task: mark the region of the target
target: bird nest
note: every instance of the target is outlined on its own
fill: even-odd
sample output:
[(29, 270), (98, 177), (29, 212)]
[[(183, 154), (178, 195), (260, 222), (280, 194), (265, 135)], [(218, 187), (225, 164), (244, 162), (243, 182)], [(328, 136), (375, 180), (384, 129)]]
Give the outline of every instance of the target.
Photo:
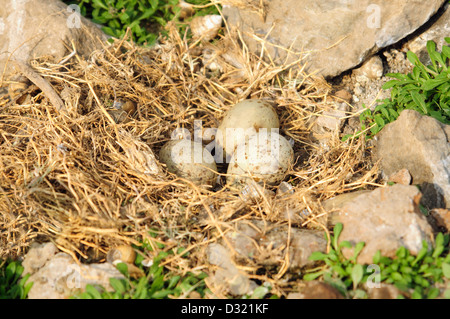
[[(164, 262), (165, 266), (181, 273), (195, 269), (209, 270), (204, 248), (234, 229), (236, 220), (257, 220), (297, 228), (328, 229), (327, 213), (322, 206), (323, 201), (338, 194), (376, 185), (377, 169), (368, 162), (365, 141), (361, 138), (342, 141), (339, 131), (331, 133), (325, 144), (318, 145), (311, 137), (311, 126), (335, 98), (333, 88), (321, 78), (304, 72), (301, 53), (296, 62), (284, 65), (274, 65), (263, 49), (260, 55), (249, 53), (236, 31), (230, 30), (213, 42), (185, 40), (170, 26), (169, 37), (153, 48), (138, 47), (124, 39), (105, 44), (86, 61), (75, 54), (61, 64), (48, 57), (32, 61), (30, 69), (19, 68), (25, 76), (29, 70), (39, 80), (15, 90), (19, 84), (5, 82), (0, 100), (0, 258), (23, 256), (32, 242), (52, 241), (61, 249), (82, 262), (102, 261), (110, 247), (126, 243), (139, 246), (145, 240), (155, 249), (146, 253), (151, 257), (164, 250), (180, 247), (191, 253), (188, 261), (177, 254)], [(168, 172), (159, 161), (159, 151), (176, 129), (184, 128), (193, 133), (195, 120), (201, 120), (203, 128), (218, 127), (225, 112), (235, 103), (248, 98), (266, 99), (274, 102), (280, 121), (280, 133), (294, 142), (295, 164), (286, 176), (283, 186), (262, 185), (257, 194), (230, 189), (221, 182), (213, 189), (201, 188)], [(220, 179), (225, 180), (226, 165), (219, 165)], [(274, 280), (277, 270), (263, 272), (267, 278)], [(42, 87), (42, 81), (51, 85)]]

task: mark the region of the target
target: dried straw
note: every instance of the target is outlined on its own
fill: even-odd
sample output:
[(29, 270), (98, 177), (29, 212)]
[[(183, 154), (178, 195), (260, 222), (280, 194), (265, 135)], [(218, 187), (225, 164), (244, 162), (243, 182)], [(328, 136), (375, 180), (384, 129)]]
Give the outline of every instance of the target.
[[(211, 270), (204, 253), (207, 244), (224, 239), (224, 234), (234, 229), (237, 221), (257, 219), (277, 225), (287, 224), (291, 227), (327, 228), (326, 217), (321, 202), (337, 194), (374, 185), (377, 178), (376, 167), (370, 167), (366, 158), (367, 150), (362, 138), (342, 143), (336, 133), (325, 149), (314, 144), (310, 136), (311, 120), (325, 108), (333, 90), (323, 79), (303, 73), (301, 60), (289, 65), (274, 65), (264, 56), (255, 56), (239, 43), (239, 34), (232, 30), (215, 43), (192, 43), (183, 38), (169, 25), (170, 37), (152, 49), (142, 48), (124, 40), (105, 45), (86, 61), (75, 55), (63, 65), (44, 59), (32, 61), (34, 72), (47, 81), (64, 102), (65, 111), (58, 112), (38, 87), (32, 86), (15, 97), (3, 95), (0, 100), (0, 247), (0, 257), (22, 256), (33, 241), (53, 241), (62, 249), (85, 262), (101, 260), (108, 248), (120, 243), (139, 244), (146, 240), (155, 250), (147, 252), (149, 259), (162, 250), (184, 247), (191, 253), (188, 259), (176, 254), (164, 261), (165, 266), (182, 274), (190, 271)], [(281, 123), (281, 133), (295, 141), (294, 150), (297, 161), (286, 179), (293, 186), (292, 193), (273, 196), (265, 193), (250, 202), (237, 191), (219, 186), (213, 190), (202, 189), (167, 172), (158, 160), (159, 150), (176, 128), (187, 128), (192, 134), (194, 120), (202, 119), (204, 127), (217, 127), (225, 112), (235, 103), (246, 98), (261, 98), (275, 101)], [(242, 270), (258, 280), (271, 282), (281, 295), (285, 286), (281, 278), (287, 273), (287, 264), (278, 270), (256, 271), (264, 265), (241, 266)], [(133, 101), (137, 106), (136, 113), (124, 116), (124, 121), (114, 117), (114, 101)], [(205, 67), (204, 51), (213, 52), (222, 70), (212, 71)], [(223, 180), (226, 167), (220, 166)], [(276, 192), (277, 188), (266, 186), (267, 190)], [(157, 243), (163, 243), (166, 248), (158, 248)], [(149, 236), (151, 229), (157, 236)]]

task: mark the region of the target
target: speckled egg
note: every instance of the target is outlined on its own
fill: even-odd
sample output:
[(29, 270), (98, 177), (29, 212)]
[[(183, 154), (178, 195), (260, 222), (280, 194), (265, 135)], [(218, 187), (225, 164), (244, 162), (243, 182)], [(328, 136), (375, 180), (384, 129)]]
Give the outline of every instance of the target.
[(250, 136), (258, 132), (261, 128), (265, 128), (269, 129), (274, 128), (279, 128), (279, 121), (277, 113), (270, 102), (264, 100), (254, 99), (248, 99), (235, 104), (225, 115), (216, 133), (216, 154), (220, 154), (222, 152), (225, 158), (229, 160), (234, 152), (238, 145), (245, 141), (246, 137)]
[(268, 130), (260, 130), (260, 132), (251, 136), (243, 143), (238, 145), (230, 161), (227, 172), (227, 182), (234, 187), (239, 188), (243, 188), (250, 178), (257, 182), (263, 182), (272, 185), (280, 183), (285, 177), (288, 171), (293, 166), (294, 156), (292, 147), (286, 138), (275, 132)]
[(207, 185), (214, 186), (216, 182), (216, 177), (217, 167), (213, 156), (205, 149), (201, 143), (185, 139), (179, 140), (171, 140), (162, 147), (160, 153), (160, 161), (167, 165), (168, 171), (175, 174), (180, 177), (191, 181), (197, 185)]

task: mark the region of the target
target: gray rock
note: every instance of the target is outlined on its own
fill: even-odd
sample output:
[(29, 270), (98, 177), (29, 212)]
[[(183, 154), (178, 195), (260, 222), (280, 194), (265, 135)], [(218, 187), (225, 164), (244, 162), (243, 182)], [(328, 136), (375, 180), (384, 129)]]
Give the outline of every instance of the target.
[(381, 171), (387, 177), (402, 169), (407, 169), (412, 177), (412, 184), (420, 185), (423, 196), (422, 204), (429, 208), (450, 208), (450, 125), (446, 125), (428, 116), (423, 116), (415, 110), (403, 110), (397, 120), (385, 126), (378, 135), (375, 147), (374, 156), (376, 160), (381, 159)]
[(433, 23), (430, 28), (413, 39), (406, 44), (407, 48), (413, 52), (418, 56), (422, 63), (427, 64), (431, 63), (426, 47), (427, 41), (432, 40), (437, 44), (437, 49), (438, 51), (442, 50), (442, 46), (447, 44), (443, 38), (450, 36), (450, 5), (446, 3), (445, 8), (443, 13), (436, 22)]
[[(413, 254), (417, 254), (422, 247), (422, 240), (427, 241), (430, 248), (433, 242), (433, 232), (424, 215), (420, 212), (419, 205), (421, 194), (417, 187), (409, 185), (396, 185), (378, 188), (368, 193), (361, 194), (345, 204), (336, 216), (336, 221), (343, 224), (343, 229), (338, 242), (349, 241), (353, 246), (362, 241), (366, 244), (356, 262), (364, 264), (372, 264), (374, 254), (380, 249), (382, 255), (394, 258), (397, 249), (403, 246)], [(350, 258), (353, 254), (353, 249), (343, 249), (344, 256)]]
[(427, 219), (430, 224), (433, 228), (433, 230), (437, 233), (441, 232), (446, 233), (450, 232), (450, 209), (447, 209), (438, 208), (430, 210), (429, 214), (427, 217)]
[[(277, 266), (284, 262), (286, 253), (288, 253), (289, 258), (289, 269), (294, 270), (315, 263), (309, 260), (309, 256), (315, 251), (326, 251), (327, 242), (323, 235), (323, 231), (319, 231), (307, 229), (299, 229), (291, 227), (290, 231), (286, 225), (281, 226), (274, 224), (255, 220), (239, 222), (235, 227), (236, 231), (228, 232), (226, 236), (229, 242), (241, 258), (250, 258), (256, 263), (268, 266)], [(287, 252), (285, 247), (289, 244), (289, 250)]]
[(24, 267), (24, 275), (28, 273), (32, 274), (34, 273), (44, 266), (46, 262), (52, 258), (58, 251), (58, 249), (53, 243), (49, 242), (47, 243), (39, 244), (35, 243), (31, 244), (28, 252), (21, 265)]
[(356, 69), (351, 73), (357, 77), (363, 77), (369, 80), (377, 80), (381, 78), (383, 74), (383, 63), (381, 59), (378, 55), (375, 55), (365, 61), (362, 66)]
[(298, 60), (297, 56), (282, 49), (292, 47), (292, 51), (307, 53), (307, 72), (317, 71), (325, 77), (335, 76), (362, 63), (366, 58), (374, 54), (380, 49), (395, 43), (413, 32), (425, 23), (441, 6), (446, 1), (440, 0), (421, 1), (395, 0), (390, 1), (374, 0), (357, 1), (347, 0), (337, 1), (325, 0), (321, 1), (311, 0), (275, 0), (262, 2), (264, 7), (258, 8), (259, 1), (254, 1), (257, 8), (248, 6), (250, 1), (224, 1), (223, 11), (229, 25), (238, 27), (242, 32), (244, 40), (251, 51), (256, 52), (260, 51), (264, 41), (264, 48), (275, 61), (281, 62), (285, 60), (291, 61)]
[(371, 299), (396, 299), (400, 296), (410, 297), (408, 295), (408, 294), (402, 291), (393, 285), (389, 284), (381, 283), (380, 282), (378, 287), (368, 287), (366, 283), (363, 285), (368, 294), (368, 298)]
[(327, 213), (328, 218), (328, 222), (330, 225), (334, 225), (338, 222), (336, 216), (339, 212), (340, 209), (360, 195), (370, 192), (369, 190), (360, 190), (352, 192), (340, 194), (326, 200), (322, 204), (324, 209)]
[(344, 103), (332, 103), (331, 107), (326, 107), (324, 111), (321, 115), (317, 117), (316, 121), (316, 125), (329, 131), (333, 131), (340, 130), (342, 127), (350, 109), (349, 104), (342, 102)]
[(34, 245), (26, 255), (23, 261), (24, 271), (23, 275), (30, 274), (28, 281), (34, 283), (28, 294), (28, 299), (65, 299), (78, 292), (84, 290), (87, 284), (104, 287), (107, 291), (112, 291), (109, 281), (110, 278), (125, 278), (113, 265), (108, 263), (98, 264), (77, 264), (71, 256), (63, 252), (59, 252), (55, 245), (51, 243), (47, 243), (40, 245)]
[(411, 175), (407, 169), (402, 169), (397, 172), (389, 176), (388, 181), (389, 182), (398, 183), (396, 184), (410, 185), (412, 180), (412, 179)]
[[(77, 52), (80, 56), (88, 57), (93, 50), (101, 48), (101, 43), (98, 39), (105, 40), (106, 36), (95, 24), (79, 15), (66, 4), (58, 0), (49, 0), (45, 1), (37, 0), (5, 0), (0, 7), (0, 68), (3, 72), (5, 64), (9, 59), (27, 62), (31, 59), (46, 56), (54, 56), (58, 61), (71, 52), (65, 46), (72, 47), (72, 40), (75, 45)], [(5, 73), (6, 77), (13, 74), (14, 70), (13, 64), (9, 61)]]
[(344, 299), (344, 297), (337, 289), (326, 283), (317, 281), (313, 281), (309, 282), (305, 282), (305, 286), (301, 287), (298, 292), (289, 293), (286, 299)]
[(226, 247), (216, 243), (208, 245), (207, 252), (208, 260), (210, 264), (218, 266), (218, 269), (206, 279), (209, 285), (215, 286), (215, 290), (232, 293), (231, 294), (238, 296), (247, 294), (251, 294), (257, 285), (254, 281), (250, 280), (246, 274), (240, 271), (233, 262), (230, 253)]

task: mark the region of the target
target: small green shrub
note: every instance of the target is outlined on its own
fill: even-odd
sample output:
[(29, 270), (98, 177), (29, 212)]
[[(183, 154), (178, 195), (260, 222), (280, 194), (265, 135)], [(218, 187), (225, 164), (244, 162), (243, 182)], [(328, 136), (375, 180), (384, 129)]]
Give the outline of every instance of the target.
[[(334, 229), (334, 233), (330, 239), (331, 248), (328, 253), (316, 252), (309, 256), (311, 260), (324, 262), (324, 266), (309, 271), (303, 276), (303, 280), (312, 280), (322, 278), (337, 289), (344, 295), (349, 297), (362, 298), (367, 297), (360, 285), (374, 278), (374, 264), (380, 270), (377, 281), (392, 284), (401, 290), (411, 292), (411, 298), (417, 299), (424, 298), (436, 298), (439, 294), (439, 290), (434, 284), (445, 282), (444, 278), (450, 280), (450, 256), (448, 252), (449, 236), (441, 233), (436, 236), (434, 249), (430, 249), (424, 240), (422, 250), (415, 256), (411, 255), (409, 251), (404, 247), (399, 248), (396, 253), (397, 258), (393, 259), (381, 255), (379, 251), (373, 256), (373, 265), (361, 265), (356, 262), (357, 257), (364, 247), (363, 241), (354, 246), (354, 255), (347, 260), (342, 253), (343, 247), (352, 248), (351, 242), (345, 241), (338, 244), (338, 238), (343, 228), (342, 224), (338, 223)], [(450, 298), (450, 285), (443, 296)]]
[[(181, 8), (178, 6), (179, 0), (66, 0), (66, 4), (77, 4), (80, 8), (80, 14), (103, 26), (102, 29), (108, 35), (118, 38), (123, 38), (129, 26), (131, 31), (131, 35), (134, 42), (141, 45), (153, 45), (157, 40), (160, 33), (166, 36), (166, 31), (162, 28), (170, 21), (174, 21), (180, 33), (184, 33), (188, 21), (182, 21), (178, 18)], [(202, 6), (202, 8), (196, 8), (193, 16), (200, 16), (210, 14), (217, 14), (218, 10), (214, 5), (206, 6), (207, 4), (211, 4), (209, 0), (191, 0), (186, 1), (194, 5)]]
[[(114, 291), (107, 291), (102, 287), (95, 287), (91, 285), (87, 285), (84, 292), (72, 296), (72, 299), (160, 299), (177, 298), (181, 296), (187, 296), (190, 292), (195, 291), (199, 293), (202, 298), (206, 294), (207, 288), (204, 280), (208, 275), (203, 272), (196, 274), (189, 272), (183, 277), (175, 274), (160, 264), (163, 259), (174, 254), (180, 254), (185, 250), (182, 248), (173, 249), (167, 252), (161, 251), (153, 260), (151, 267), (143, 267), (142, 262), (144, 258), (141, 254), (138, 254), (135, 261), (135, 265), (141, 269), (146, 275), (138, 279), (131, 278), (126, 264), (120, 263), (116, 265), (117, 269), (124, 275), (125, 279), (110, 278), (110, 284)], [(135, 248), (144, 251), (153, 251), (152, 247), (147, 240), (144, 240), (141, 246)], [(164, 249), (164, 245), (160, 243), (156, 243), (158, 249)], [(156, 237), (156, 233), (149, 231), (150, 237)], [(189, 251), (181, 257), (185, 258), (189, 256)]]
[(25, 275), (23, 278), (20, 278), (22, 274), (24, 269), (19, 262), (15, 261), (0, 261), (0, 299), (26, 299), (29, 291), (34, 283), (27, 283), (27, 281), (30, 276), (30, 274)]
[[(391, 73), (386, 75), (393, 78), (382, 86), (384, 90), (391, 89), (391, 98), (383, 100), (373, 111), (367, 108), (360, 114), (361, 130), (356, 135), (366, 134), (366, 138), (371, 138), (377, 134), (387, 124), (396, 120), (401, 112), (406, 109), (415, 110), (424, 115), (430, 116), (446, 124), (450, 124), (450, 71), (449, 67), (450, 55), (450, 46), (443, 45), (442, 52), (436, 51), (436, 44), (432, 41), (427, 41), (427, 51), (431, 61), (431, 65), (424, 65), (413, 52), (409, 51), (407, 55), (408, 60), (415, 66), (410, 74)], [(446, 37), (445, 41), (450, 44), (450, 37)], [(343, 139), (345, 140), (353, 135), (346, 135)]]

